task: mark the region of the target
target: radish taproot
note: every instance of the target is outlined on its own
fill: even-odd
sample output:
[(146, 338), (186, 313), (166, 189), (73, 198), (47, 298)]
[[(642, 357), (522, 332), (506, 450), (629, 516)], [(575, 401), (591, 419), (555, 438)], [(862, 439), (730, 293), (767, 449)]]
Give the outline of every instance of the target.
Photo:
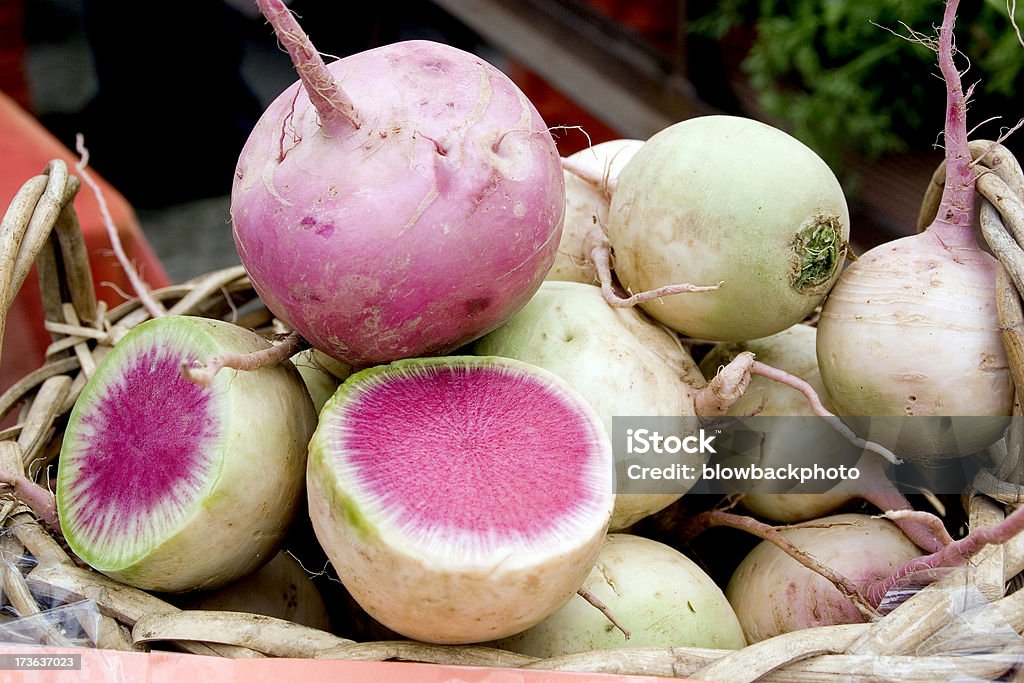
[(652, 317), (686, 336), (717, 341), (739, 341), (769, 336), (801, 321), (820, 304), (839, 275), (849, 240), (849, 212), (842, 188), (828, 165), (805, 145), (781, 130), (749, 118), (714, 114), (685, 120), (663, 129), (648, 139), (621, 171), (609, 211), (608, 235), (614, 258), (614, 272), (627, 292), (636, 293), (682, 284), (715, 289), (661, 297), (638, 304)]
[(594, 568), (583, 585), (585, 591), (599, 600), (629, 632), (629, 638), (613, 627), (603, 614), (581, 596), (575, 596), (557, 612), (532, 628), (494, 643), (496, 647), (540, 658), (548, 658), (599, 649), (629, 647), (694, 647), (724, 649), (744, 648), (745, 642), (740, 623), (722, 591), (695, 562), (670, 546), (639, 536), (627, 534), (608, 534)]
[(260, 118), (240, 154), (231, 195), (231, 212), (236, 250), (266, 306), (317, 349), (359, 368), (404, 357), (447, 352), (489, 331), (527, 302), (553, 263), (558, 244), (565, 201), (562, 168), (554, 142), (538, 112), (507, 76), (480, 58), (453, 47), (428, 41), (403, 41), (355, 54), (326, 65), (281, 0), (259, 0), (259, 5), (294, 62), (301, 79), (275, 98)]
[(936, 217), (923, 231), (874, 247), (847, 268), (825, 303), (819, 320), (817, 352), (822, 378), (838, 413), (853, 418), (876, 416), (979, 416), (961, 421), (953, 429), (939, 430), (932, 420), (876, 420), (870, 438), (893, 445), (898, 430), (901, 441), (900, 456), (908, 459), (966, 455), (983, 449), (1001, 437), (1012, 408), (1014, 393), (996, 308), (996, 259), (979, 246), (974, 235), (975, 170), (968, 142), (965, 95), (954, 59), (953, 30), (957, 2), (948, 2), (938, 40), (938, 61), (947, 92), (944, 144), (947, 175)]
[[(546, 281), (521, 311), (500, 327), (480, 339), (472, 347), (475, 354), (512, 358), (545, 368), (564, 379), (585, 397), (597, 412), (610, 438), (615, 416), (685, 416), (722, 414), (743, 392), (751, 376), (744, 357), (707, 383), (690, 355), (671, 334), (637, 309), (610, 307), (597, 286), (575, 282)], [(681, 482), (678, 493), (629, 493), (617, 495), (611, 529), (623, 529), (642, 518), (663, 509), (683, 495), (685, 482)], [(699, 468), (705, 456), (679, 454)]]
[(565, 604), (583, 583), (598, 554), (614, 504), (611, 444), (593, 408), (563, 380), (540, 368), (509, 359), (466, 356), (400, 360), (358, 372), (345, 381), (325, 407), (310, 446), (307, 486), (311, 521), (317, 537), (342, 582), (362, 608), (389, 629), (411, 638), (442, 643), (468, 643), (497, 639), (533, 626)]
[(250, 372), (223, 371), (205, 388), (182, 377), (183, 364), (225, 352), (252, 353), (272, 346), (253, 332), (225, 322), (189, 316), (165, 316), (137, 325), (104, 358), (82, 391), (67, 421), (58, 465), (56, 495), (61, 528), (69, 546), (81, 559), (104, 574), (136, 587), (169, 592), (218, 587), (250, 572), (270, 560), (301, 503), (307, 444), (317, 423), (313, 405), (296, 369), (287, 363)]
[(593, 259), (593, 250), (604, 246), (607, 241), (606, 233), (610, 198), (622, 168), (642, 145), (644, 141), (633, 139), (615, 139), (599, 143), (577, 152), (563, 159), (566, 205), (562, 234), (557, 255), (546, 279), (594, 284), (599, 282)]

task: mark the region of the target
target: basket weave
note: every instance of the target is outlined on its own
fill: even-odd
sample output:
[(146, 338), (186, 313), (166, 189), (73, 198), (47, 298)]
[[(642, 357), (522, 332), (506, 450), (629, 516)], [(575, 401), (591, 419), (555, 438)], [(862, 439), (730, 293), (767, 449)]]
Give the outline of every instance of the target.
[[(678, 677), (723, 681), (784, 680), (796, 681), (867, 680), (935, 681), (947, 679), (1024, 680), (1024, 656), (1020, 634), (1024, 631), (1024, 591), (1014, 591), (1015, 577), (1024, 571), (1024, 537), (988, 549), (965, 569), (953, 571), (889, 613), (869, 623), (809, 629), (784, 635), (735, 651), (690, 648), (606, 650), (543, 660), (485, 647), (428, 645), (409, 641), (355, 642), (287, 621), (238, 613), (182, 611), (153, 595), (122, 585), (82, 566), (25, 506), (9, 493), (0, 496), (0, 553), (4, 558), (30, 556), (35, 560), (22, 568), (0, 562), (3, 598), (20, 616), (41, 612), (40, 597), (95, 601), (103, 617), (93, 639), (100, 649), (145, 650), (151, 641), (192, 653), (230, 657), (286, 657), (412, 661), (448, 664)], [(107, 310), (97, 301), (72, 201), (81, 184), (61, 161), (52, 161), (41, 175), (28, 180), (12, 203), (0, 227), (0, 327), (32, 264), (37, 262), (47, 325), (54, 339), (44, 364), (0, 396), (0, 419), (14, 417), (14, 426), (0, 432), (0, 471), (21, 472), (45, 485), (47, 469), (58, 456), (63, 421), (97, 362), (128, 330), (151, 316), (137, 300)], [(1024, 317), (1019, 293), (1024, 287), (1024, 177), (1015, 159), (1003, 147), (977, 141), (972, 148), (981, 161), (978, 189), (983, 197), (981, 215), (985, 237), (1002, 264), (999, 275), (999, 311), (1016, 386), (1024, 386)], [(272, 329), (273, 318), (261, 305), (244, 271), (238, 267), (217, 271), (178, 286), (158, 290), (152, 294), (170, 313), (229, 319), (252, 329)], [(981, 473), (965, 505), (972, 528), (992, 524), (1023, 499), (1024, 468), (1020, 464), (1022, 435), (1016, 421), (995, 469)], [(940, 166), (922, 204), (921, 225), (929, 223), (936, 209), (945, 169)], [(40, 632), (41, 644), (67, 645), (60, 631)]]

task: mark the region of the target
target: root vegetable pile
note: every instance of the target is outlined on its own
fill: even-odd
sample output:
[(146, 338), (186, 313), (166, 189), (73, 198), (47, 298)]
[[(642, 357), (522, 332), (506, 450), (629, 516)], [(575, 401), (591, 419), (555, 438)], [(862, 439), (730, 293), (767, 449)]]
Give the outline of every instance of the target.
[[(1004, 435), (1015, 391), (996, 307), (996, 259), (974, 237), (976, 177), (952, 35), (958, 1), (949, 0), (936, 47), (949, 98), (945, 122), (946, 178), (937, 217), (924, 231), (875, 248), (846, 265), (851, 219), (836, 176), (815, 153), (780, 129), (741, 116), (706, 116), (676, 123), (645, 140), (610, 140), (563, 159), (538, 111), (508, 77), (478, 56), (427, 40), (395, 43), (326, 63), (281, 0), (257, 0), (300, 78), (271, 103), (241, 151), (230, 200), (238, 256), (273, 321), (261, 334), (230, 322), (167, 314), (137, 326), (119, 341), (89, 379), (64, 427), (54, 497), (20, 473), (0, 474), (0, 482), (36, 508), (84, 564), (124, 584), (167, 593), (200, 591), (179, 603), (231, 605), (269, 580), (272, 612), (293, 619), (301, 591), (309, 623), (326, 630), (340, 614), (394, 637), (440, 644), (489, 644), (544, 658), (609, 647), (738, 648), (791, 630), (871, 619), (896, 590), (915, 588), (1024, 529), (1024, 510), (964, 535), (954, 520), (916, 509), (889, 473), (895, 460), (911, 467), (984, 449)], [(794, 420), (760, 447), (760, 467), (812, 467), (833, 457), (825, 443), (839, 432), (858, 447), (864, 479), (812, 494), (774, 483), (691, 507), (698, 478), (670, 493), (621, 493), (615, 417), (719, 417), (703, 451), (679, 453), (677, 463), (700, 471), (733, 425), (757, 416), (822, 418), (813, 424)], [(356, 607), (343, 610), (295, 580), (287, 543), (297, 538), (313, 546)], [(691, 555), (693, 537), (724, 526), (751, 532), (764, 541), (727, 568)], [(882, 417), (972, 416), (964, 430), (855, 431)], [(683, 528), (678, 544), (653, 533)]]

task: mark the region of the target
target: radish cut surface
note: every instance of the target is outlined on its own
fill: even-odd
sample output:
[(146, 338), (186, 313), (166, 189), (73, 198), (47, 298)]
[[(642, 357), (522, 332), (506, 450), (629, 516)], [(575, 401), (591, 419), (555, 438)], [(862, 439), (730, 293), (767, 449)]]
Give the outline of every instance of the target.
[(450, 357), (405, 360), (363, 371), (349, 378), (325, 407), (311, 445), (307, 478), (311, 515), (316, 533), (343, 582), (363, 608), (386, 626), (409, 637), (436, 642), (477, 642), (514, 633), (538, 622), (563, 605), (579, 589), (597, 556), (613, 508), (612, 449), (598, 417), (576, 391), (552, 373), (518, 361), (488, 357)]
[(81, 394), (69, 418), (59, 462), (57, 482), (58, 510), (65, 538), (74, 552), (92, 567), (131, 585), (156, 590), (175, 591), (218, 586), (255, 569), (268, 560), (295, 512), (302, 490), (306, 448), (317, 417), (297, 370), (289, 364), (249, 372), (221, 371), (208, 389), (183, 378), (181, 364), (227, 351), (246, 353), (270, 347), (268, 343), (253, 332), (221, 321), (170, 315), (135, 327), (103, 360)]

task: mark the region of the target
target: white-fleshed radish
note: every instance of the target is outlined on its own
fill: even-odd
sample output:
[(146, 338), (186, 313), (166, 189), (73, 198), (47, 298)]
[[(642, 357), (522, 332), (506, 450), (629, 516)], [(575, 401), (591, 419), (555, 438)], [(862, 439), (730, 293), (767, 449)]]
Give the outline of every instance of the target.
[(402, 360), (354, 373), (325, 406), (310, 447), (307, 481), (310, 515), (316, 535), (342, 582), (362, 608), (384, 626), (407, 637), (438, 643), (473, 643), (500, 638), (535, 625), (565, 604), (581, 586), (599, 553), (614, 503), (611, 444), (596, 414), (583, 398), (563, 380), (541, 368), (506, 358), (454, 356)]
[(67, 422), (58, 465), (56, 497), (61, 528), (68, 545), (81, 559), (102, 573), (136, 587), (169, 592), (218, 587), (257, 569), (274, 555), (301, 502), (307, 445), (317, 422), (314, 407), (295, 367), (287, 363), (250, 372), (222, 371), (207, 388), (186, 380), (181, 373), (185, 364), (224, 353), (250, 353), (271, 348), (271, 344), (253, 332), (226, 322), (190, 316), (165, 316), (137, 325), (102, 360), (80, 395)]
[(326, 65), (282, 0), (259, 0), (259, 5), (294, 62), (301, 79), (278, 96), (261, 116), (240, 154), (231, 195), (231, 212), (235, 242), (241, 260), (266, 306), (317, 349), (359, 368), (404, 357), (446, 353), (487, 332), (524, 305), (548, 272), (557, 250), (565, 201), (561, 159), (546, 125), (532, 104), (504, 73), (474, 54), (432, 41), (404, 41), (357, 53)]
[(953, 429), (940, 430), (934, 420), (874, 420), (869, 438), (891, 447), (908, 460), (967, 455), (982, 450), (1002, 436), (1012, 408), (1014, 393), (996, 308), (996, 259), (980, 247), (974, 235), (975, 169), (968, 141), (967, 100), (954, 59), (953, 30), (957, 2), (948, 2), (938, 44), (938, 61), (947, 91), (944, 143), (947, 175), (937, 214), (926, 230), (872, 248), (846, 269), (825, 303), (819, 320), (817, 353), (823, 381), (838, 413), (853, 418), (880, 416), (915, 417), (976, 416), (959, 422)]

